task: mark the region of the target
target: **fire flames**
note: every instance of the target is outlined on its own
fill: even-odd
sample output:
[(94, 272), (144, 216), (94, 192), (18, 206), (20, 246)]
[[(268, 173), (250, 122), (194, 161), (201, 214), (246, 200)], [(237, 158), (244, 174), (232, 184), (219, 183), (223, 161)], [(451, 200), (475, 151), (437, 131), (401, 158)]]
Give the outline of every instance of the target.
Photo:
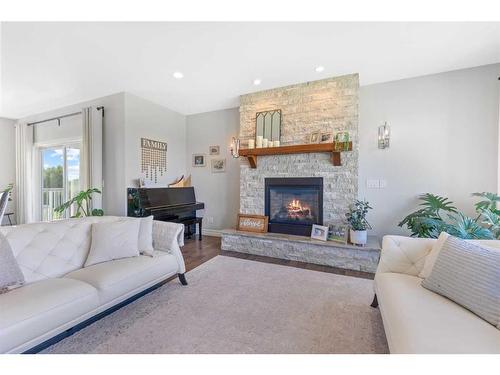
[(299, 199), (292, 199), (292, 201), (288, 204), (287, 208), (288, 210), (288, 214), (293, 217), (300, 216), (305, 216), (309, 215), (310, 209), (308, 206), (304, 205), (303, 206)]

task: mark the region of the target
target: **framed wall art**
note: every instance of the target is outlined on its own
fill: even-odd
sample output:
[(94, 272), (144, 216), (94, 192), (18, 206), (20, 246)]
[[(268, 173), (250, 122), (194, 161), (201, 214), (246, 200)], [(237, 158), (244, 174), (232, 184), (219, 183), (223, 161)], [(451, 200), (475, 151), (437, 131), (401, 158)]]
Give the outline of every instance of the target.
[(221, 173), (225, 172), (226, 168), (226, 159), (212, 159), (211, 162), (211, 167), (212, 173)]
[(209, 146), (209, 154), (212, 155), (219, 155), (220, 153), (220, 146), (216, 145), (214, 146)]
[(205, 167), (206, 163), (205, 156), (204, 154), (193, 154), (192, 161), (193, 159), (192, 163), (193, 167)]

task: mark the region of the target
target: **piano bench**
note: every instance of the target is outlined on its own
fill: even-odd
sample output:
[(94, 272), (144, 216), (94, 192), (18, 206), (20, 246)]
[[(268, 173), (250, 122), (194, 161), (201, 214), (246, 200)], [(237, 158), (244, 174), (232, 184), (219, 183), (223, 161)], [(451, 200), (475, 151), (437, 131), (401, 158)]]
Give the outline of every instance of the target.
[[(202, 238), (202, 217), (197, 217), (195, 218), (185, 219), (178, 222), (184, 224), (187, 229), (188, 227), (188, 231), (190, 230), (190, 225), (197, 224), (198, 224), (199, 239), (201, 242)], [(189, 232), (188, 232), (188, 235), (192, 234)]]

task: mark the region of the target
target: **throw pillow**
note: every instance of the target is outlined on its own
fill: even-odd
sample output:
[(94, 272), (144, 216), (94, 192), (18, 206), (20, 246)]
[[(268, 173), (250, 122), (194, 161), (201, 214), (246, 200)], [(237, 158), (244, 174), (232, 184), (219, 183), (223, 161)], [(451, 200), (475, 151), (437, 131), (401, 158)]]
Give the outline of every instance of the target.
[(138, 245), (140, 222), (139, 220), (119, 220), (121, 221), (96, 223), (92, 224), (92, 232), (91, 247), (86, 261), (84, 267), (116, 259), (139, 256), (139, 250)]
[(441, 232), (437, 240), (434, 244), (431, 250), (427, 256), (426, 256), (424, 265), (421, 272), (418, 276), (425, 279), (431, 274), (432, 269), (441, 250), (444, 243), (451, 236), (445, 232)]
[(153, 215), (148, 217), (140, 219), (139, 242), (139, 250), (142, 254), (150, 256), (154, 256), (153, 241), (152, 237), (153, 219)]
[(500, 251), (492, 248), (482, 247), (451, 236), (449, 236), (444, 243), (429, 277), (423, 280), (422, 286), (447, 298), (464, 307), (493, 325), (500, 329)]
[(22, 285), (25, 281), (24, 276), (14, 256), (10, 245), (4, 235), (0, 232), (0, 293), (7, 291), (12, 288)]

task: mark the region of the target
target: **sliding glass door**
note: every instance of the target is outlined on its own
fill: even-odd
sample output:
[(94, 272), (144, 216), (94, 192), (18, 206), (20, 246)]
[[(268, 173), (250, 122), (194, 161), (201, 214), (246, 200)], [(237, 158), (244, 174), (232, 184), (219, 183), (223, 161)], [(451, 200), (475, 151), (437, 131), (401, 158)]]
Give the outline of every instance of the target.
[(71, 207), (70, 211), (63, 214), (56, 213), (54, 209), (74, 197), (80, 190), (80, 144), (69, 144), (45, 148), (40, 149), (41, 171), (41, 221), (50, 221), (73, 216), (75, 208)]

